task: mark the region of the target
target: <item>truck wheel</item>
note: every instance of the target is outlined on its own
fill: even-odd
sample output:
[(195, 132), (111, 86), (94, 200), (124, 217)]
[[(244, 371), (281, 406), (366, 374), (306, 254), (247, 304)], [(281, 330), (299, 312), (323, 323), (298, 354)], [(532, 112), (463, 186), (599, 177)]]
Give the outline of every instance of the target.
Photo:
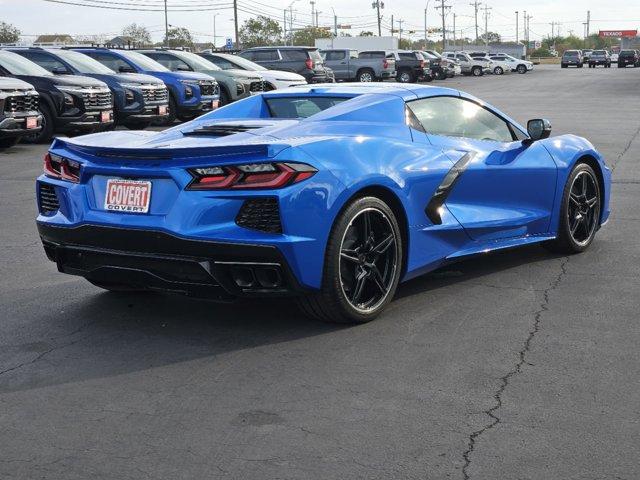
[(42, 114), (42, 128), (39, 132), (23, 136), (23, 142), (33, 144), (40, 143), (46, 143), (50, 142), (54, 133), (54, 122), (52, 113), (48, 106), (42, 102), (40, 104), (40, 110)]
[(403, 70), (397, 74), (396, 80), (401, 83), (413, 83), (414, 81), (413, 76), (410, 71), (406, 70)]
[(219, 97), (219, 106), (223, 106), (229, 104), (230, 102), (230, 98), (228, 93), (227, 92), (224, 88), (220, 88)]
[(369, 69), (361, 69), (357, 74), (357, 81), (360, 82), (364, 83), (373, 82), (375, 79), (375, 75), (373, 71)]

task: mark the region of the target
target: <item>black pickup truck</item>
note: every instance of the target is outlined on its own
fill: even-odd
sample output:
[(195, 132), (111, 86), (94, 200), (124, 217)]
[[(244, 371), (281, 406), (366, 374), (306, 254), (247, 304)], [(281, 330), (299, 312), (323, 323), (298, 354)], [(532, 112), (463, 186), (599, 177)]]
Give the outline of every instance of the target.
[(394, 52), (397, 56), (396, 63), (396, 79), (398, 82), (407, 83), (407, 82), (414, 83), (420, 81), (431, 81), (433, 78), (428, 61), (419, 53), (412, 51), (400, 51), (402, 50)]
[(13, 78), (6, 78), (0, 77), (0, 149), (8, 148), (16, 144), (23, 135), (37, 133), (42, 127), (42, 117), (38, 109), (39, 97), (33, 86), (23, 81)]

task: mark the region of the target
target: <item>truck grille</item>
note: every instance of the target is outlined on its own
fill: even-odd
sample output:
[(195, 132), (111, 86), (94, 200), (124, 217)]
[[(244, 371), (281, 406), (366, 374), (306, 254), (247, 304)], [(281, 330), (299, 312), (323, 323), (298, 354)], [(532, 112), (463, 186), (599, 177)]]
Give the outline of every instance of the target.
[(168, 99), (168, 92), (167, 88), (163, 87), (149, 87), (145, 86), (142, 90), (145, 103), (152, 102), (166, 102)]
[(12, 113), (32, 111), (38, 111), (39, 96), (32, 94), (30, 95), (24, 94), (20, 95), (16, 95), (7, 97), (5, 101), (4, 111), (8, 113)]
[(283, 232), (280, 216), (278, 200), (272, 197), (245, 200), (236, 218), (236, 224), (245, 228), (271, 233), (281, 233)]
[(201, 81), (199, 84), (201, 95), (205, 96), (209, 96), (216, 95), (218, 92), (218, 87), (217, 83), (213, 82)]
[(110, 91), (102, 91), (104, 90), (97, 91), (87, 90), (85, 93), (83, 90), (82, 96), (85, 108), (85, 109), (96, 108), (106, 108), (112, 106), (112, 96)]
[(250, 87), (250, 92), (255, 93), (261, 92), (265, 91), (264, 81), (254, 81), (256, 82), (251, 82)]
[(47, 213), (56, 212), (60, 207), (58, 198), (54, 186), (44, 183), (38, 183), (38, 198), (40, 210), (43, 213)]

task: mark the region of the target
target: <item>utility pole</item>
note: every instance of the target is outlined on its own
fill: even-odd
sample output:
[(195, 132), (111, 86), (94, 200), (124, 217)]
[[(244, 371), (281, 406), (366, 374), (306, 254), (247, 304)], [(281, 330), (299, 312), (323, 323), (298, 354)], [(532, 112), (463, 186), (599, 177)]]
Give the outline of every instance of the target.
[(337, 31), (338, 22), (337, 17), (334, 13), (334, 36), (338, 37), (337, 36), (338, 34)]
[(394, 32), (394, 16), (392, 13), (391, 18), (391, 36), (393, 36)]
[(401, 19), (398, 20), (399, 28), (399, 45), (402, 40), (402, 23), (405, 21)]
[(378, 32), (378, 36), (381, 36), (381, 17), (380, 10), (385, 8), (384, 7), (384, 3), (380, 0), (375, 0), (372, 4), (372, 9), (376, 9), (377, 15)]
[(164, 0), (164, 4), (165, 22), (165, 46), (169, 48), (169, 44), (168, 29), (169, 29), (168, 24), (168, 17), (167, 4), (167, 0)]
[(551, 27), (551, 39), (552, 41), (555, 37), (555, 32), (554, 28), (556, 24), (556, 22), (552, 22), (550, 23)]
[(518, 26), (519, 20), (519, 11), (515, 11), (516, 19), (516, 25), (515, 34), (516, 44), (520, 43), (519, 42), (519, 24)]
[(238, 49), (239, 47), (238, 19), (237, 4), (237, 0), (233, 0), (234, 23), (235, 43), (235, 48)]
[(427, 0), (426, 3), (424, 11), (424, 33), (425, 49), (427, 48), (428, 38), (427, 19), (427, 13), (428, 7), (430, 0)]
[(489, 11), (493, 8), (486, 5), (485, 5), (483, 9), (484, 10), (485, 28), (485, 44), (487, 47), (489, 42), (488, 33), (488, 23)]
[(317, 10), (315, 12), (315, 24), (316, 28), (319, 28), (319, 15), (321, 12)]
[(287, 9), (284, 9), (283, 14), (283, 38), (284, 44), (286, 47), (287, 43)]
[(587, 15), (586, 30), (586, 36), (588, 39), (590, 32), (590, 11), (587, 11)]
[(310, 1), (311, 9), (311, 26), (314, 27), (315, 11), (315, 1), (313, 0)]
[(216, 32), (216, 17), (221, 13), (215, 13), (213, 16), (213, 44), (214, 50), (216, 47), (216, 41), (217, 37)]
[(474, 3), (469, 4), (474, 7), (475, 21), (475, 40), (476, 44), (477, 44), (479, 40), (478, 31), (478, 13), (479, 7), (482, 3), (475, 0)]
[(456, 14), (454, 11), (453, 16), (453, 49), (455, 52), (456, 48)]
[(441, 9), (442, 23), (442, 35), (443, 37), (442, 44), (443, 52), (446, 48), (446, 10), (450, 9), (452, 7), (448, 5), (445, 4), (446, 0), (437, 0), (440, 4), (435, 7)]

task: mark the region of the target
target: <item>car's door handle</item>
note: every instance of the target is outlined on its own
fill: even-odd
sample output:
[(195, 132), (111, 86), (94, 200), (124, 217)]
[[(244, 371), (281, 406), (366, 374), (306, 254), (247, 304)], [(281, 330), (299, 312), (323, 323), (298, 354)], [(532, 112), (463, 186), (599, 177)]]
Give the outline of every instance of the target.
[(343, 65), (346, 65), (346, 62), (342, 62), (339, 64)]

